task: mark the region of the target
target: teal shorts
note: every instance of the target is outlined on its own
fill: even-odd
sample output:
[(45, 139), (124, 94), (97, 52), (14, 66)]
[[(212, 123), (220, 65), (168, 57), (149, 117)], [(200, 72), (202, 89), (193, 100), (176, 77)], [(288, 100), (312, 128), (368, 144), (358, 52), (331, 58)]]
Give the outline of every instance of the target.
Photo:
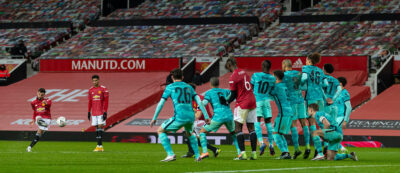
[(332, 117), (336, 118), (338, 113), (338, 109), (336, 105), (328, 105), (326, 106), (325, 107), (325, 112), (327, 113)]
[(274, 125), (274, 132), (282, 134), (289, 134), (291, 128), (292, 120), (292, 116), (288, 116), (282, 117), (283, 116), (278, 116), (275, 118)]
[(176, 120), (175, 117), (173, 117), (163, 122), (161, 126), (165, 131), (170, 132), (175, 132), (184, 127), (184, 130), (190, 134), (193, 132), (194, 122), (184, 122)]
[[(320, 107), (319, 108), (320, 111), (325, 110), (325, 104), (323, 100), (314, 100), (310, 101), (306, 101), (307, 105), (307, 110), (308, 110), (308, 105), (315, 103), (316, 104)], [(308, 111), (305, 111), (307, 112), (307, 118), (310, 118), (309, 114), (308, 116)]]
[(342, 126), (344, 122), (344, 117), (337, 117), (336, 120), (340, 128), (342, 128)]
[(272, 113), (271, 109), (270, 100), (262, 100), (264, 101), (260, 101), (256, 102), (257, 107), (256, 110), (257, 117), (261, 117), (265, 119), (268, 118), (272, 118)]
[(342, 134), (335, 131), (331, 129), (323, 129), (324, 137), (324, 141), (325, 139), (328, 143), (328, 148), (326, 149), (334, 151), (338, 151), (340, 144), (343, 139), (343, 135)]
[(299, 104), (291, 104), (294, 115), (293, 116), (293, 120), (304, 119), (307, 117), (306, 108), (305, 104), (303, 103)]
[(209, 124), (204, 125), (204, 129), (208, 132), (212, 132), (211, 131), (215, 132), (223, 125), (225, 125), (229, 132), (231, 133), (235, 131), (235, 124), (233, 120), (224, 122), (219, 122), (212, 120), (210, 121), (212, 122), (208, 125)]

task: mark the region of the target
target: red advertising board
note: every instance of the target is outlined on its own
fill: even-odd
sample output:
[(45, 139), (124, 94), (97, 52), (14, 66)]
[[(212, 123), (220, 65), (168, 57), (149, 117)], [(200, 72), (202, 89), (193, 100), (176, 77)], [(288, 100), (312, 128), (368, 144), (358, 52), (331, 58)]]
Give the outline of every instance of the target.
[(163, 71), (169, 71), (175, 68), (179, 68), (180, 58), (132, 58), (128, 59), (40, 59), (40, 71), (43, 72), (140, 72)]
[(400, 73), (400, 55), (396, 55), (394, 56), (393, 67), (393, 74), (397, 74)]
[[(256, 70), (261, 71), (261, 64), (263, 60), (267, 60), (271, 61), (272, 67), (271, 65), (271, 70), (277, 70), (282, 68), (282, 61), (285, 59), (291, 59), (294, 69), (299, 70), (306, 64), (306, 57), (236, 57), (237, 62), (239, 67), (244, 69), (251, 70)], [(368, 68), (368, 56), (323, 56), (320, 63), (316, 66), (322, 67), (324, 64), (329, 63), (333, 65), (337, 71), (346, 71), (359, 70), (367, 72)]]

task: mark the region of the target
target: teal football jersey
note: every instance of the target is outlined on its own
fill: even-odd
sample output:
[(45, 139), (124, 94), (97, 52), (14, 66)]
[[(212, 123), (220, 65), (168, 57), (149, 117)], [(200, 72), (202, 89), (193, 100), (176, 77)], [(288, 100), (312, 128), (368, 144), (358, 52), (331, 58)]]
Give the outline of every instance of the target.
[(307, 75), (306, 88), (306, 92), (305, 99), (309, 101), (312, 100), (324, 100), (323, 94), (323, 89), (324, 85), (323, 81), (325, 78), (324, 72), (318, 67), (309, 65), (303, 66), (302, 73)]
[(289, 101), (287, 93), (287, 88), (285, 83), (281, 82), (276, 84), (275, 85), (271, 92), (271, 97), (272, 95), (274, 99), (277, 106), (279, 110), (279, 115), (277, 116), (293, 116), (293, 114), (290, 101)]
[(218, 88), (214, 88), (209, 90), (205, 93), (205, 95), (204, 99), (208, 101), (212, 106), (214, 115), (212, 116), (212, 120), (219, 122), (233, 121), (233, 115), (230, 107), (227, 103), (226, 105), (226, 100), (220, 100), (220, 98), (225, 98), (230, 94), (230, 90)]
[(340, 92), (339, 96), (336, 99), (335, 103), (338, 109), (338, 112), (337, 117), (344, 117), (345, 115), (346, 109), (345, 102), (350, 101), (350, 96), (349, 92), (345, 89), (344, 89)]
[(323, 122), (322, 124), (323, 119), (327, 119), (330, 125), (329, 129), (331, 129), (341, 134), (343, 134), (342, 129), (343, 128), (339, 128), (339, 126), (335, 118), (324, 112), (320, 111), (318, 111), (317, 113), (316, 111), (315, 118), (316, 120), (318, 125), (321, 129), (325, 129), (324, 128)]
[(268, 73), (260, 72), (256, 73), (254, 73), (251, 78), (251, 84), (254, 86), (253, 91), (254, 94), (257, 102), (259, 101), (268, 100), (266, 99), (270, 100), (271, 98), (270, 94), (269, 94), (274, 85), (276, 80), (274, 76)]
[(284, 72), (284, 76), (283, 81), (286, 85), (288, 90), (289, 100), (292, 104), (299, 104), (304, 103), (304, 100), (302, 92), (300, 89), (301, 78), (301, 74), (300, 72), (295, 70), (290, 70), (292, 71), (288, 71)]
[(172, 100), (174, 107), (174, 115), (176, 119), (176, 120), (184, 122), (194, 122), (195, 118), (192, 103), (192, 101), (197, 94), (196, 93), (194, 89), (188, 84), (184, 82), (175, 82), (173, 83), (168, 85), (165, 90), (162, 96), (162, 98), (166, 99), (167, 100), (170, 96)]
[(329, 75), (325, 75), (326, 79), (327, 79), (328, 85), (329, 86), (325, 87), (325, 90), (324, 90), (327, 97), (327, 98), (331, 98), (331, 99), (335, 96), (338, 86), (340, 86), (340, 85), (339, 81), (335, 78)]

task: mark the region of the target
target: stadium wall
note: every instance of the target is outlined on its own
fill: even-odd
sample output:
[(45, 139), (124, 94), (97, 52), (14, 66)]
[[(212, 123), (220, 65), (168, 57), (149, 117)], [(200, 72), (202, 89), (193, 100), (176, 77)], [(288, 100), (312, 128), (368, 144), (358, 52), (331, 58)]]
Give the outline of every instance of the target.
[(382, 13), (380, 14), (349, 14), (327, 15), (302, 15), (280, 16), (279, 18), (279, 22), (284, 23), (304, 23), (321, 22), (325, 22), (346, 21), (363, 21), (394, 20), (400, 20), (400, 14), (392, 13)]

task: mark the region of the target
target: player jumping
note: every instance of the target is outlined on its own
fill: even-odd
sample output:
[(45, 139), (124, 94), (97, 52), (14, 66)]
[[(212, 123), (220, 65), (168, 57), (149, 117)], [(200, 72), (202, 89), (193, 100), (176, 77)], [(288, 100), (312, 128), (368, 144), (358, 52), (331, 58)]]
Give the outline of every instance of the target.
[(51, 114), (50, 110), (52, 103), (51, 99), (45, 98), (45, 96), (46, 90), (43, 88), (39, 88), (37, 92), (37, 98), (31, 102), (31, 104), (33, 111), (33, 121), (29, 124), (32, 125), (35, 123), (38, 127), (39, 128), (34, 138), (31, 143), (27, 148), (26, 150), (27, 152), (31, 152), (31, 150), (34, 146), (48, 129), (51, 122)]
[[(306, 89), (305, 94), (305, 98), (306, 104), (307, 106), (313, 103), (317, 104), (321, 110), (324, 110), (325, 101), (326, 97), (323, 91), (323, 87), (329, 86), (328, 85), (327, 81), (324, 76), (324, 72), (318, 67), (316, 66), (320, 61), (321, 58), (319, 53), (314, 53), (310, 55), (309, 55), (306, 60), (306, 66), (302, 66), (302, 72), (301, 85), (305, 85)], [(309, 116), (307, 118), (309, 122), (311, 135), (316, 129), (316, 124), (315, 119)], [(304, 155), (304, 159), (308, 158), (310, 153), (306, 152)]]
[(213, 116), (210, 124), (203, 127), (200, 131), (199, 137), (203, 152), (200, 158), (208, 158), (209, 154), (207, 151), (207, 143), (206, 134), (212, 131), (216, 132), (222, 125), (225, 125), (231, 135), (235, 146), (238, 152), (238, 156), (240, 154), (240, 150), (238, 145), (237, 138), (235, 132), (235, 124), (233, 120), (233, 115), (229, 105), (225, 98), (229, 95), (230, 91), (228, 90), (219, 88), (219, 79), (216, 77), (211, 77), (210, 82), (212, 89), (208, 90), (205, 94), (204, 100), (202, 101), (203, 105), (211, 104), (213, 108)]
[(236, 104), (234, 112), (235, 130), (237, 135), (238, 143), (241, 152), (235, 160), (246, 160), (247, 158), (245, 150), (244, 138), (243, 129), (243, 124), (246, 122), (250, 137), (252, 152), (250, 159), (253, 160), (257, 159), (256, 148), (257, 150), (257, 137), (256, 133), (254, 129), (254, 123), (257, 122), (256, 116), (256, 103), (255, 98), (252, 87), (250, 83), (250, 78), (248, 74), (243, 70), (238, 68), (235, 58), (229, 58), (224, 67), (232, 73), (229, 80), (231, 93), (228, 97), (227, 101), (230, 103), (236, 99)]
[(272, 114), (270, 102), (270, 92), (274, 85), (276, 80), (274, 76), (270, 74), (271, 61), (265, 60), (262, 63), (262, 72), (252, 74), (251, 83), (254, 89), (253, 91), (255, 96), (257, 108), (256, 107), (257, 117), (257, 122), (255, 122), (255, 129), (260, 147), (260, 155), (264, 155), (263, 154), (267, 145), (263, 142), (262, 130), (260, 122), (263, 117), (267, 132), (269, 144), (270, 155), (274, 155), (275, 153), (273, 146), (273, 132), (271, 124)]
[(158, 116), (167, 99), (171, 97), (174, 107), (174, 116), (168, 120), (164, 121), (157, 131), (161, 142), (168, 155), (165, 159), (160, 161), (167, 162), (176, 160), (176, 156), (173, 151), (169, 140), (166, 133), (169, 132), (175, 132), (183, 127), (184, 127), (187, 136), (189, 136), (192, 148), (195, 154), (195, 161), (201, 161), (199, 152), (198, 143), (196, 136), (192, 133), (195, 117), (192, 105), (193, 98), (199, 106), (204, 115), (206, 122), (209, 122), (209, 117), (204, 107), (201, 102), (200, 98), (194, 90), (190, 85), (182, 81), (183, 77), (183, 72), (179, 69), (175, 69), (171, 71), (171, 72), (174, 83), (168, 85), (165, 90), (160, 101), (159, 102), (155, 111), (153, 119), (150, 124), (150, 128), (155, 124)]
[(290, 59), (285, 59), (282, 63), (282, 70), (284, 71), (284, 75), (283, 82), (287, 85), (289, 99), (292, 109), (293, 113), (293, 117), (291, 129), (291, 133), (293, 144), (294, 144), (295, 152), (292, 159), (295, 159), (302, 154), (299, 147), (299, 141), (298, 143), (299, 138), (297, 128), (297, 120), (299, 120), (302, 127), (305, 143), (305, 147), (306, 147), (304, 155), (308, 157), (310, 153), (310, 135), (309, 128), (306, 121), (307, 114), (306, 113), (306, 109), (304, 101), (303, 95), (300, 89), (301, 73), (298, 71), (292, 69), (292, 63)]
[(93, 75), (92, 78), (93, 87), (90, 88), (88, 94), (88, 101), (89, 99), (88, 108), (88, 120), (92, 119), (92, 126), (96, 126), (96, 133), (97, 145), (95, 149), (94, 148), (94, 152), (100, 152), (104, 151), (104, 149), (102, 145), (102, 139), (104, 131), (103, 127), (106, 125), (107, 114), (109, 99), (109, 92), (105, 86), (99, 84), (99, 76), (97, 75)]
[(328, 142), (327, 160), (342, 160), (346, 158), (350, 158), (355, 161), (359, 160), (354, 152), (347, 154), (337, 154), (338, 148), (343, 138), (343, 134), (342, 130), (337, 122), (335, 118), (324, 112), (319, 110), (319, 106), (314, 103), (308, 106), (308, 112), (310, 116), (314, 118), (317, 122), (320, 129), (313, 132), (313, 139), (315, 147), (318, 153), (312, 160), (324, 160), (325, 156), (323, 155), (322, 150), (321, 137)]
[(282, 153), (279, 159), (291, 159), (291, 156), (289, 152), (287, 142), (284, 136), (284, 134), (289, 134), (290, 129), (292, 122), (293, 114), (291, 106), (288, 98), (288, 94), (286, 84), (282, 82), (283, 78), (284, 78), (284, 74), (282, 71), (278, 70), (273, 72), (276, 79), (276, 84), (273, 89), (272, 88), (271, 94), (274, 98), (276, 104), (279, 110), (279, 113), (274, 122), (274, 138), (275, 142)]

